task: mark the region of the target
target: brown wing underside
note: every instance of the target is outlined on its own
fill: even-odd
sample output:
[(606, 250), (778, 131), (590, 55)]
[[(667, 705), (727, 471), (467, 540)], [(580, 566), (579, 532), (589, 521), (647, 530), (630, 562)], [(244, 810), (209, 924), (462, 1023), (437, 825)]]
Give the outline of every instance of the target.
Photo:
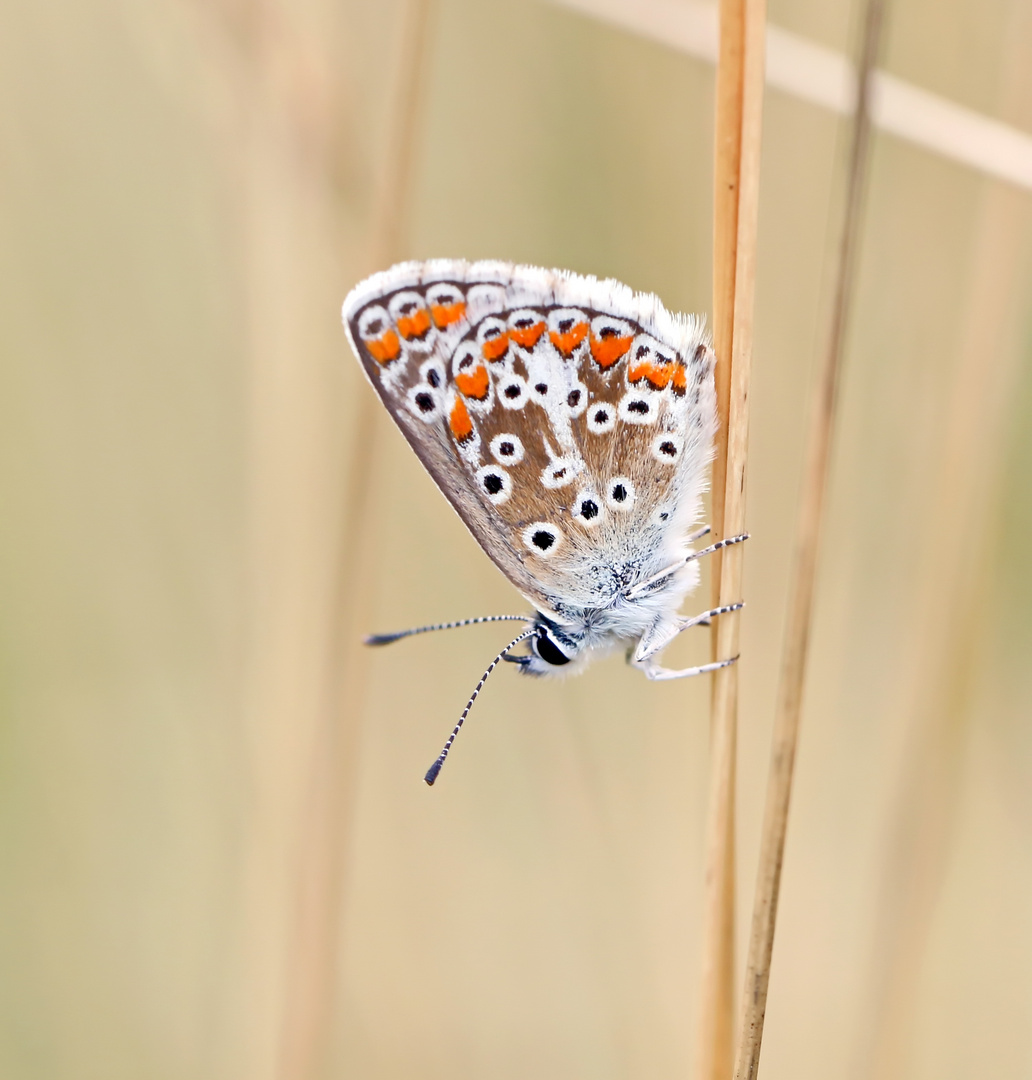
[(535, 295), (533, 288), (514, 298), (511, 283), (440, 280), (404, 283), (344, 310), (350, 337), (370, 381), (421, 461), (484, 550), (528, 599), (549, 611), (568, 606), (599, 607), (617, 588), (654, 569), (671, 534), (697, 512), (713, 430), (712, 355), (700, 333), (689, 355), (656, 337), (643, 322), (588, 305), (565, 305), (561, 294)]

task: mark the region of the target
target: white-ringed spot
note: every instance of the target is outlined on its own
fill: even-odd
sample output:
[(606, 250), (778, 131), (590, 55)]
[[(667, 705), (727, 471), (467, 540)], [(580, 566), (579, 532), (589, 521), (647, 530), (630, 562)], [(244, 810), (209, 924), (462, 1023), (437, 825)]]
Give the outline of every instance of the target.
[(439, 361), (435, 359), (430, 359), (420, 366), (420, 375), (423, 381), (427, 384), (434, 390), (438, 390), (443, 386), (445, 378), (443, 369)]
[(654, 510), (650, 516), (650, 522), (654, 525), (662, 527), (668, 525), (672, 518), (674, 513), (674, 507), (670, 504), (662, 504)]
[(488, 465), (480, 467), (476, 473), (478, 485), (492, 504), (499, 505), (507, 501), (512, 492), (512, 481), (506, 470), (496, 465)]
[(438, 420), (442, 414), (442, 407), (441, 396), (426, 384), (417, 384), (408, 391), (407, 402), (411, 411), (420, 419), (428, 423)]
[(575, 500), (571, 512), (572, 517), (585, 527), (592, 528), (601, 522), (603, 515), (603, 506), (602, 502), (596, 493), (590, 490), (582, 490)]
[(491, 441), (490, 448), (492, 454), (496, 461), (509, 465), (519, 464), (525, 456), (525, 449), (521, 440), (514, 434), (503, 433), (495, 436)]
[(672, 432), (665, 432), (656, 436), (652, 443), (651, 450), (652, 454), (656, 460), (664, 464), (674, 464), (679, 460), (683, 447), (683, 441), (680, 436)]
[(580, 474), (582, 466), (580, 462), (575, 459), (563, 458), (556, 458), (541, 473), (541, 483), (547, 489), (554, 490), (567, 486)]
[(421, 341), (426, 338), (431, 329), (431, 319), (423, 298), (417, 291), (407, 290), (395, 295), (389, 302), (389, 311), (394, 320), (399, 334), (405, 341)]
[(619, 404), (619, 418), (625, 422), (635, 424), (651, 424), (657, 419), (658, 411), (654, 402), (649, 395), (633, 390), (623, 397)]
[(589, 397), (586, 386), (583, 383), (577, 382), (567, 391), (565, 403), (570, 416), (577, 417), (583, 414), (589, 403), (588, 399)]
[(475, 344), (469, 341), (463, 341), (454, 353), (452, 361), (452, 376), (472, 371), (480, 362), (479, 352)]
[(526, 382), (518, 375), (510, 374), (501, 376), (497, 384), (496, 392), (499, 400), (503, 407), (513, 410), (521, 409), (526, 405), (528, 398), (528, 390)]
[(588, 430), (594, 434), (604, 434), (612, 431), (615, 426), (617, 414), (617, 408), (609, 403), (596, 401), (588, 406), (588, 418), (587, 422)]
[(550, 558), (555, 555), (562, 546), (564, 537), (562, 531), (554, 524), (539, 521), (527, 526), (522, 533), (522, 539), (524, 544), (531, 553), (543, 558)]
[(613, 511), (624, 512), (631, 510), (635, 500), (635, 487), (627, 477), (618, 477), (611, 480), (607, 486), (606, 503)]

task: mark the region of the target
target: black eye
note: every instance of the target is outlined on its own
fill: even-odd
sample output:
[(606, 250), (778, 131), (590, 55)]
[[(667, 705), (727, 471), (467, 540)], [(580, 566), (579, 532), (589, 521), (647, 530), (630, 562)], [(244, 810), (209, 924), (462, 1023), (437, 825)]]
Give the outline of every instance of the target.
[(599, 424), (607, 423), (609, 416), (607, 411), (599, 409), (595, 414), (594, 417), (595, 422)]
[(514, 454), (515, 450), (514, 444), (510, 442), (502, 442), (498, 449), (499, 456), (510, 457)]
[(548, 389), (547, 383), (539, 383), (535, 385), (535, 390), (540, 394), (546, 394)]
[(497, 495), (502, 489), (504, 485), (502, 477), (496, 474), (488, 473), (483, 478), (484, 489), (491, 495)]
[(434, 388), (438, 388), (440, 384), (440, 377), (438, 372), (434, 369), (430, 369), (427, 373), (427, 381), (430, 386)]
[(520, 396), (521, 390), (519, 385), (513, 384), (506, 387), (504, 391), (506, 397), (510, 399), (514, 399)]
[(561, 666), (570, 662), (570, 658), (563, 653), (547, 635), (546, 631), (542, 630), (534, 641), (538, 656), (553, 666)]
[(597, 516), (599, 511), (597, 503), (593, 500), (589, 499), (585, 499), (581, 504), (580, 509), (581, 514), (586, 520), (590, 520)]
[(649, 411), (649, 407), (647, 402), (640, 400), (636, 400), (628, 403), (627, 408), (630, 411), (640, 414), (647, 414)]
[(580, 389), (574, 389), (568, 394), (567, 401), (569, 407), (574, 408), (579, 404), (581, 393)]
[(431, 395), (425, 392), (420, 392), (415, 397), (415, 401), (420, 410), (425, 413), (434, 410), (434, 401)]
[(618, 483), (613, 486), (611, 493), (611, 498), (617, 502), (623, 502), (627, 496), (627, 488), (622, 484)]

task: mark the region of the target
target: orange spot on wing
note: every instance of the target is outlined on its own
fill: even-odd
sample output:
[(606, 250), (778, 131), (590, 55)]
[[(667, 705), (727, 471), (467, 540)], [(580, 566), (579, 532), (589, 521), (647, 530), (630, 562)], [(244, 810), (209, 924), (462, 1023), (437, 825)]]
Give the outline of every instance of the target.
[(563, 356), (568, 358), (579, 344), (584, 340), (589, 328), (586, 322), (576, 323), (570, 330), (565, 332), (551, 331), (549, 336), (552, 343)]
[(631, 382), (636, 383), (645, 378), (654, 389), (664, 389), (675, 376), (676, 366), (672, 364), (658, 364), (647, 360), (632, 365), (629, 370), (628, 377)]
[(672, 381), (675, 394), (682, 395), (686, 392), (687, 382), (687, 371), (683, 364), (678, 362), (675, 367)]
[(442, 329), (457, 322), (464, 316), (466, 309), (465, 301), (459, 301), (451, 304), (435, 304), (431, 306), (431, 312), (434, 322), (438, 328)]
[(600, 338), (592, 335), (590, 341), (590, 348), (593, 359), (601, 368), (606, 369), (610, 367), (625, 355), (630, 348), (633, 338), (629, 336), (619, 336), (613, 335)]
[(543, 320), (529, 325), (512, 327), (509, 331), (510, 338), (523, 348), (530, 349), (534, 348), (547, 326)]
[(380, 338), (364, 342), (366, 347), (375, 360), (382, 364), (388, 363), (396, 359), (400, 353), (400, 344), (397, 333), (392, 329), (388, 329)]
[(405, 340), (422, 337), (430, 327), (430, 317), (428, 312), (421, 308), (411, 315), (398, 318), (397, 325), (398, 331)]
[(482, 351), (484, 358), (489, 361), (493, 361), (502, 357), (508, 349), (509, 340), (509, 336), (507, 332), (503, 331), (496, 336), (489, 338), (483, 342)]
[(465, 396), (474, 398), (481, 401), (487, 396), (489, 385), (489, 379), (487, 370), (482, 364), (478, 364), (476, 368), (470, 373), (461, 373), (455, 376), (455, 383), (457, 387)]
[(472, 436), (473, 426), (468, 411), (462, 398), (457, 398), (450, 414), (450, 427), (453, 434), (460, 443)]

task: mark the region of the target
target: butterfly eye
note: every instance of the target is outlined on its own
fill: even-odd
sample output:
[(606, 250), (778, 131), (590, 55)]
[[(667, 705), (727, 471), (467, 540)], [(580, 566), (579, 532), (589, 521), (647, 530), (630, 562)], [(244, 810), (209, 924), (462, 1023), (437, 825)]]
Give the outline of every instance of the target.
[(561, 666), (570, 662), (571, 657), (567, 656), (549, 636), (546, 629), (542, 628), (536, 637), (531, 639), (533, 648), (536, 654), (547, 663), (554, 666)]
[(612, 480), (608, 486), (606, 502), (611, 509), (618, 511), (629, 511), (635, 502), (635, 488), (629, 479), (625, 477), (619, 477)]
[(556, 526), (546, 522), (535, 522), (523, 530), (522, 538), (525, 545), (531, 552), (539, 556), (548, 558), (554, 555), (562, 547), (563, 539), (563, 534)]
[(521, 440), (513, 434), (504, 433), (496, 436), (491, 440), (490, 447), (493, 456), (499, 463), (516, 465), (523, 460), (525, 450)]

